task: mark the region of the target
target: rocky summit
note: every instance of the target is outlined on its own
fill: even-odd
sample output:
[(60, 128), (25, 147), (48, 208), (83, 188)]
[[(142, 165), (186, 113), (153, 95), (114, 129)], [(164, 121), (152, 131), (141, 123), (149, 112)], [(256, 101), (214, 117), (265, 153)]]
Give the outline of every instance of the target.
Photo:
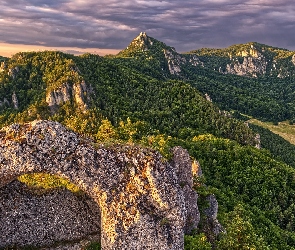
[[(57, 122), (40, 120), (22, 125), (14, 124), (1, 130), (0, 143), (0, 224), (0, 247), (33, 245), (34, 246), (49, 246), (57, 242), (78, 240), (91, 234), (101, 235), (101, 241), (102, 249), (184, 249), (184, 231), (190, 231), (196, 228), (200, 219), (197, 204), (198, 194), (192, 189), (193, 183), (192, 179), (197, 170), (187, 151), (180, 147), (173, 148), (174, 158), (169, 164), (159, 153), (150, 149), (128, 146), (96, 147), (89, 141), (68, 130)], [(40, 196), (30, 194), (23, 185), (15, 181), (18, 176), (29, 173), (41, 173), (53, 174), (67, 179), (78, 186), (87, 196), (79, 199), (69, 191), (56, 191)], [(80, 228), (83, 223), (86, 228)]]

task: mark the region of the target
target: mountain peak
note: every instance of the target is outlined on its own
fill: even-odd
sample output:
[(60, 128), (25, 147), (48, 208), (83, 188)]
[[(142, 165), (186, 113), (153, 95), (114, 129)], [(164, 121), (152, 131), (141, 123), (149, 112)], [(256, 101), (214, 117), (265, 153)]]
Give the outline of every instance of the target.
[(140, 32), (138, 36), (134, 38), (128, 46), (118, 54), (118, 56), (129, 57), (139, 56), (144, 55), (150, 57), (148, 56), (153, 56), (156, 54), (162, 54), (163, 56), (163, 51), (166, 50), (170, 50), (175, 51), (175, 49), (166, 45), (166, 44), (154, 38), (147, 35), (146, 32)]

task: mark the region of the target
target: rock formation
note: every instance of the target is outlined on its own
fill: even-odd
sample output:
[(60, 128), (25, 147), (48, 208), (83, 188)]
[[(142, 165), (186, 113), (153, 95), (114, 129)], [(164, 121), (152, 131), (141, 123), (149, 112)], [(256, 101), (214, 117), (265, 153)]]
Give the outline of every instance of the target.
[(194, 165), (187, 151), (180, 147), (173, 147), (173, 155), (174, 155), (172, 163), (178, 177), (178, 181), (183, 190), (186, 212), (187, 210), (185, 226), (184, 230), (186, 234), (189, 234), (196, 230), (200, 219), (200, 215), (197, 204), (198, 195), (193, 188), (193, 177), (196, 173), (195, 170)]
[[(174, 155), (172, 164), (168, 163), (160, 154), (152, 150), (133, 146), (114, 146), (110, 148), (95, 147), (89, 142), (70, 131), (57, 122), (47, 121), (37, 121), (21, 125), (16, 124), (3, 128), (0, 132), (0, 185), (2, 193), (9, 189), (17, 177), (26, 173), (44, 172), (57, 175), (67, 179), (78, 186), (82, 190), (98, 205), (101, 216), (101, 241), (102, 249), (137, 249), (178, 250), (183, 249), (184, 230), (190, 230), (197, 226), (199, 216), (196, 204), (197, 195), (192, 189), (192, 163), (187, 151), (179, 147), (174, 149)], [(43, 244), (25, 233), (28, 231), (22, 231), (23, 235), (16, 239), (14, 234), (7, 234), (11, 229), (0, 229), (6, 232), (6, 242), (0, 241), (0, 247), (5, 247), (10, 244), (31, 245), (41, 245)], [(45, 241), (58, 240), (57, 231), (52, 230), (50, 234), (42, 236)], [(26, 216), (20, 214), (13, 219), (19, 219), (21, 224), (26, 222)], [(18, 209), (10, 202), (11, 206), (4, 211), (11, 209), (10, 214), (17, 213)], [(43, 219), (40, 210), (36, 215), (36, 220)], [(7, 227), (10, 216), (2, 219)], [(47, 202), (37, 201), (42, 203), (45, 207)], [(23, 198), (16, 204), (21, 204)]]
[(75, 101), (78, 106), (81, 110), (86, 110), (88, 107), (85, 99), (89, 99), (89, 91), (85, 82), (85, 81), (80, 82), (82, 83), (77, 83), (73, 85), (68, 84), (70, 83), (65, 83), (61, 86), (53, 90), (49, 91), (46, 95), (46, 101), (51, 110), (54, 111), (56, 107), (68, 101), (73, 100)]
[(14, 109), (18, 109), (18, 101), (17, 96), (15, 92), (13, 92), (12, 97), (12, 101)]
[(266, 59), (262, 54), (255, 50), (250, 50), (250, 52), (249, 53), (244, 51), (241, 52), (241, 56), (243, 57), (243, 62), (240, 62), (237, 58), (235, 59), (231, 58), (232, 62), (229, 64), (227, 64), (226, 70), (224, 73), (234, 74), (242, 76), (247, 76), (256, 77), (260, 75), (264, 75), (266, 72), (267, 63)]
[(35, 193), (24, 184), (18, 181), (14, 181), (0, 189), (0, 248), (6, 246), (23, 246), (27, 245), (42, 246), (48, 246), (66, 241), (73, 241), (86, 238), (90, 235), (93, 237), (100, 238), (100, 213), (98, 205), (91, 199), (85, 195), (76, 195), (65, 189), (50, 190), (43, 194)]

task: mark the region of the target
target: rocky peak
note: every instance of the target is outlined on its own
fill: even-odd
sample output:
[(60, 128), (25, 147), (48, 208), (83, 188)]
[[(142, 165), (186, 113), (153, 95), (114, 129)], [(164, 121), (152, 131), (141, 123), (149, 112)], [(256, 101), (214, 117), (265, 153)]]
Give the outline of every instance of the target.
[(137, 42), (138, 43), (137, 45), (143, 49), (141, 50), (148, 50), (148, 47), (152, 45), (153, 45), (153, 41), (152, 43), (150, 36), (149, 38), (145, 32), (141, 32), (133, 41), (133, 42)]
[(141, 32), (136, 38), (134, 38), (127, 48), (124, 50), (122, 51), (129, 52), (141, 52), (148, 51), (151, 46), (153, 46), (154, 42), (153, 41), (154, 39), (148, 36), (145, 32)]

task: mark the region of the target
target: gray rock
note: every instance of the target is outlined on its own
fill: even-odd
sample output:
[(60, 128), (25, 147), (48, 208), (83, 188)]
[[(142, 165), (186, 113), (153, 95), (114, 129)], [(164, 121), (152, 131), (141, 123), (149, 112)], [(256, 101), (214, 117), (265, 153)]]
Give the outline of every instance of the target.
[(52, 190), (43, 194), (36, 194), (26, 187), (26, 185), (17, 181), (13, 181), (0, 189), (0, 247), (4, 247), (16, 245), (21, 246), (31, 245), (38, 246), (43, 246), (56, 244), (65, 241), (75, 241), (94, 234), (100, 237), (100, 213), (98, 205), (91, 199), (85, 195), (78, 196), (65, 189)]
[(73, 99), (81, 110), (87, 110), (88, 108), (86, 101), (88, 100), (89, 102), (89, 95), (91, 91), (91, 86), (89, 89), (87, 86), (84, 80), (80, 83), (77, 83), (72, 85), (68, 83), (65, 83), (61, 86), (48, 92), (46, 95), (46, 101), (48, 105), (52, 111), (55, 111), (56, 107), (63, 104), (64, 103)]
[[(173, 167), (163, 159), (161, 155), (153, 150), (130, 146), (115, 146), (110, 148), (98, 147), (93, 147), (90, 142), (85, 140), (56, 122), (48, 121), (37, 121), (22, 125), (15, 124), (4, 128), (0, 131), (0, 187), (5, 188), (19, 176), (26, 173), (43, 172), (57, 175), (67, 179), (78, 186), (82, 190), (99, 206), (101, 217), (101, 239), (102, 249), (164, 249), (179, 250), (184, 248), (184, 229), (187, 218), (188, 206)], [(186, 155), (179, 147), (177, 153), (174, 157), (174, 162), (181, 169), (185, 168), (182, 164), (190, 164)], [(16, 240), (14, 234), (7, 234), (5, 242), (26, 245), (26, 240), (32, 237), (29, 232), (20, 240)], [(58, 229), (45, 237), (42, 232), (35, 232), (42, 237), (54, 239)], [(35, 223), (43, 222), (43, 210), (39, 210)], [(183, 176), (181, 180), (190, 184), (186, 184), (190, 188), (191, 181), (185, 178), (192, 176), (188, 173)], [(10, 213), (18, 213), (12, 203), (9, 209)], [(6, 224), (8, 220), (3, 214), (2, 219)], [(183, 161), (176, 156), (184, 157)], [(2, 245), (7, 244), (0, 241)], [(44, 214), (46, 209), (44, 204)]]
[(15, 92), (13, 92), (12, 97), (12, 104), (13, 102), (14, 109), (18, 109), (18, 100)]
[(222, 225), (221, 225), (217, 219), (218, 205), (217, 199), (216, 198), (214, 194), (210, 195), (205, 199), (208, 201), (209, 205), (209, 207), (204, 211), (206, 216), (206, 230), (212, 234), (212, 238), (215, 239), (221, 232), (225, 232), (225, 230)]
[(178, 178), (178, 181), (182, 189), (184, 197), (186, 212), (186, 220), (184, 229), (186, 234), (190, 234), (193, 230), (197, 229), (198, 224), (200, 220), (200, 215), (197, 204), (198, 195), (193, 188), (193, 177), (200, 168), (196, 168), (195, 163), (196, 162), (192, 162), (191, 158), (186, 149), (184, 149), (181, 147), (174, 147), (172, 150), (174, 156), (171, 164), (174, 168)]

